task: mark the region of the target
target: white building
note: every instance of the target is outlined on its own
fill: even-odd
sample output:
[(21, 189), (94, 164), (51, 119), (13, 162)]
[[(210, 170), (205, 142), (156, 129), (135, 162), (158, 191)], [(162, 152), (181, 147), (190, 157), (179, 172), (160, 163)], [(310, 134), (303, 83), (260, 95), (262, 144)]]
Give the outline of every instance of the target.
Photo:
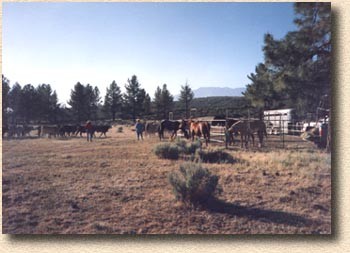
[(294, 109), (279, 109), (277, 110), (270, 110), (264, 111), (264, 119), (267, 129), (268, 134), (290, 134), (291, 132), (291, 125), (292, 125), (295, 118), (295, 116)]

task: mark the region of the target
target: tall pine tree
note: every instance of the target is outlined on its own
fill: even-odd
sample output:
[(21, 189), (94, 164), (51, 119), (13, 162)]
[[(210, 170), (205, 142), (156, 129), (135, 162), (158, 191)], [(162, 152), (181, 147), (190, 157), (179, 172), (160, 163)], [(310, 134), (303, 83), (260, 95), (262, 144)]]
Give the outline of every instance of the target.
[[(330, 94), (331, 88), (331, 14), (330, 3), (318, 2), (310, 3), (295, 3), (294, 8), (296, 16), (295, 23), (298, 27), (297, 31), (290, 32), (280, 40), (275, 40), (271, 34), (265, 34), (263, 51), (265, 56), (265, 64), (266, 70), (263, 74), (258, 67), (255, 74), (251, 74), (250, 79), (252, 82), (247, 87), (245, 95), (254, 105), (262, 105), (260, 101), (265, 95), (269, 101), (264, 103), (264, 107), (273, 107), (277, 108), (281, 106), (296, 108), (299, 115), (303, 116), (308, 112), (315, 112), (322, 96), (326, 94)], [(264, 91), (262, 95), (259, 91)], [(275, 101), (271, 103), (271, 99)]]
[(113, 121), (115, 121), (116, 115), (121, 109), (121, 102), (122, 104), (121, 96), (122, 98), (121, 92), (119, 87), (115, 81), (113, 81), (106, 90), (106, 93), (104, 103), (104, 109), (107, 114), (107, 115), (112, 116)]
[(145, 91), (142, 89), (140, 84), (137, 79), (136, 75), (134, 75), (130, 78), (132, 79), (128, 79), (128, 84), (125, 85), (126, 92), (124, 95), (125, 111), (126, 109), (127, 115), (128, 113), (135, 122), (137, 116), (139, 116), (143, 110), (142, 106), (145, 98)]
[(157, 119), (161, 119), (162, 117), (162, 91), (160, 87), (158, 85), (157, 87), (154, 96), (153, 104)]
[(180, 96), (179, 101), (182, 105), (185, 110), (185, 113), (187, 119), (189, 116), (189, 111), (191, 103), (194, 97), (194, 94), (188, 83), (186, 82), (187, 83), (183, 86), (181, 86)]
[(74, 88), (71, 92), (70, 100), (68, 101), (68, 105), (70, 105), (71, 109), (74, 119), (80, 122), (86, 121), (88, 118), (87, 105), (87, 101), (85, 93), (85, 88), (79, 81), (74, 87)]
[(162, 110), (163, 116), (164, 118), (168, 118), (168, 115), (171, 110), (172, 110), (173, 106), (173, 97), (167, 88), (167, 85), (165, 84), (164, 83), (162, 89), (161, 94), (161, 98)]
[(10, 82), (3, 74), (2, 77), (2, 125), (7, 125), (8, 123), (8, 111), (7, 111), (9, 107), (9, 96), (10, 86)]

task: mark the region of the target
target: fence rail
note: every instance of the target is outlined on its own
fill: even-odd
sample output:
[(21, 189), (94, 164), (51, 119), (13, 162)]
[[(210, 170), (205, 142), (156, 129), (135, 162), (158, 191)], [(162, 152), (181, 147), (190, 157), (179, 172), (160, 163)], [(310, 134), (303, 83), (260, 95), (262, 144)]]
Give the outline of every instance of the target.
[[(308, 145), (306, 144), (312, 144), (311, 142), (307, 142), (299, 136), (304, 132), (303, 128), (303, 124), (301, 122), (289, 121), (281, 119), (279, 120), (273, 120), (264, 120), (266, 127), (268, 137), (264, 139), (265, 146), (271, 146), (277, 148), (301, 148)], [(236, 121), (247, 121), (252, 122), (260, 119), (255, 118), (237, 118), (215, 119), (209, 119), (209, 117), (204, 117), (195, 119), (196, 121), (203, 122), (205, 121), (211, 123), (210, 141), (215, 143), (227, 145), (228, 141), (226, 133), (226, 126), (229, 126), (229, 122)], [(240, 144), (240, 138), (234, 137), (234, 142)]]

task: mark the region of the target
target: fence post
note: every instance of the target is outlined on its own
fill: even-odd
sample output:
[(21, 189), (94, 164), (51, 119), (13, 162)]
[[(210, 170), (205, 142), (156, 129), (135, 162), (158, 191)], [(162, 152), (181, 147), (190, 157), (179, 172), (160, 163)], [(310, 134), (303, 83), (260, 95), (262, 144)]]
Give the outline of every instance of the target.
[(281, 119), (282, 125), (282, 137), (283, 149), (285, 147), (284, 140), (284, 120)]

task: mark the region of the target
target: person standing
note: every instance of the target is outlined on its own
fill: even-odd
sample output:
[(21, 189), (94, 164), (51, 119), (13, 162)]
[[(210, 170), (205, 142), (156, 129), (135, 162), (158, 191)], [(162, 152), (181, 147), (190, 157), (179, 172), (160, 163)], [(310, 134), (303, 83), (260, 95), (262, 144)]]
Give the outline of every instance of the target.
[(88, 142), (92, 142), (93, 132), (93, 126), (91, 122), (92, 121), (87, 121), (86, 125), (85, 125), (87, 136), (87, 140)]
[(143, 139), (143, 135), (144, 127), (142, 123), (141, 124), (140, 119), (138, 119), (136, 124), (135, 127), (137, 135), (137, 139), (140, 140), (140, 136), (142, 141)]

